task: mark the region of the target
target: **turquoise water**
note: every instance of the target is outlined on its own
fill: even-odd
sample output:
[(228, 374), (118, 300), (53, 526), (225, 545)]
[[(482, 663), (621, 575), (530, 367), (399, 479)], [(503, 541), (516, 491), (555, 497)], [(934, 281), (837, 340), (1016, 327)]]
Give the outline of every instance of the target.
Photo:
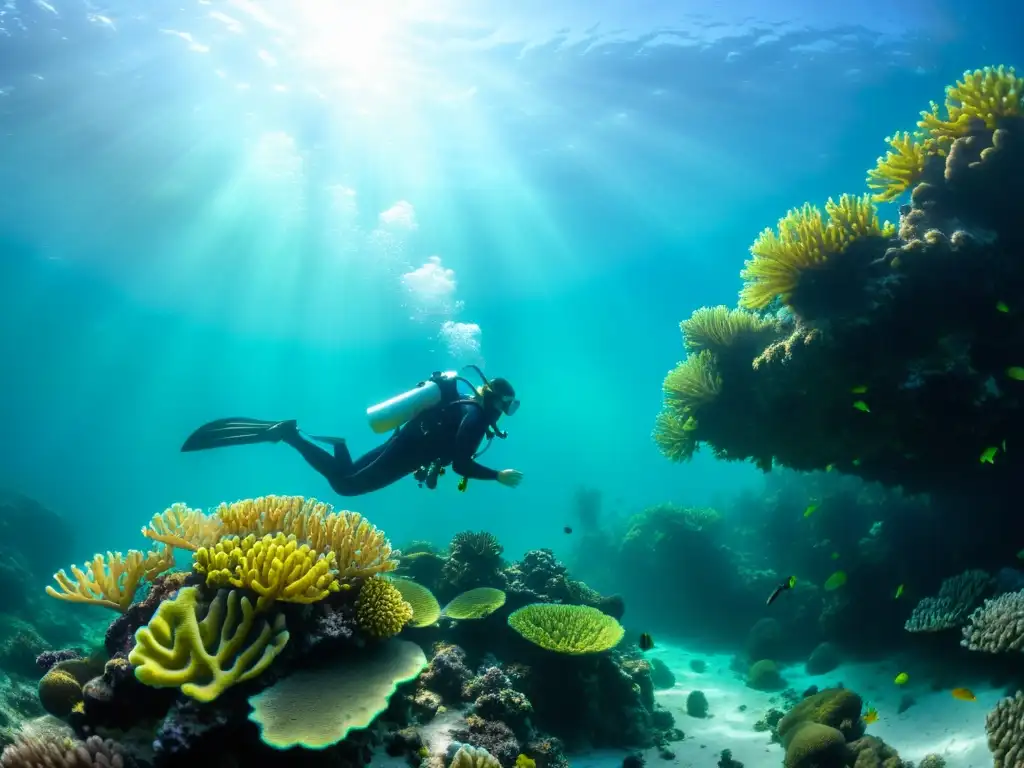
[[(756, 470), (700, 456), (684, 467), (665, 462), (649, 438), (664, 375), (683, 355), (676, 324), (701, 304), (734, 303), (743, 261), (754, 236), (794, 205), (860, 189), (882, 141), (966, 68), (1013, 61), (1012, 25), (989, 23), (1003, 11), (949, 3), (867, 3), (843, 9), (813, 4), (675, 3), (381, 3), (372, 12), (326, 2), (92, 3), (18, 0), (0, 13), (1, 356), (5, 447), (0, 480), (76, 519), (80, 552), (138, 546), (138, 527), (175, 500), (197, 506), (272, 493), (314, 496), (363, 512), (395, 539), (428, 538), (440, 543), (466, 527), (493, 531), (511, 554), (546, 545), (565, 555), (573, 494), (580, 486), (599, 487), (609, 508), (627, 514), (659, 501), (707, 505), (760, 483)], [(377, 444), (364, 410), (438, 370), (472, 362), (515, 383), (523, 404), (483, 463), (525, 472), (518, 490), (476, 481), (461, 495), (450, 476), (431, 492), (408, 480), (367, 497), (342, 500), (289, 449), (278, 444), (181, 455), (179, 444), (198, 424), (227, 414), (298, 420), (303, 429), (347, 437), (355, 453)]]

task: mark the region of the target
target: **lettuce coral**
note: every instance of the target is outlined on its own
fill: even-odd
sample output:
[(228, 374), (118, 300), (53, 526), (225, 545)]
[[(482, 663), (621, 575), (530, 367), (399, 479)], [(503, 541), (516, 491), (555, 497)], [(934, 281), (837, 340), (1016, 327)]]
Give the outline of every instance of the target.
[(446, 604), (441, 614), (454, 620), (465, 620), (482, 619), (492, 614), (505, 604), (507, 597), (504, 591), (488, 587), (479, 587), (459, 594)]
[(365, 581), (360, 589), (356, 605), (356, 619), (360, 628), (369, 634), (379, 638), (386, 638), (397, 634), (413, 617), (413, 609), (404, 599), (401, 592), (386, 578), (375, 576)]
[(210, 548), (200, 547), (194, 554), (194, 569), (206, 576), (206, 583), (211, 586), (248, 588), (258, 594), (256, 611), (265, 611), (275, 600), (307, 604), (319, 601), (340, 589), (333, 571), (336, 563), (334, 552), (318, 553), (305, 544), (300, 545), (294, 535), (266, 534), (261, 539), (251, 534), (242, 539), (237, 536), (224, 537)]
[(125, 555), (119, 552), (107, 552), (105, 556), (97, 553), (84, 570), (71, 566), (73, 579), (67, 575), (63, 569), (53, 575), (62, 591), (55, 590), (51, 585), (46, 587), (47, 594), (60, 600), (98, 605), (125, 612), (133, 601), (136, 593), (143, 580), (151, 581), (174, 566), (173, 548), (165, 545), (161, 550), (156, 550), (145, 554), (137, 550), (131, 550)]
[(624, 629), (618, 621), (593, 607), (545, 603), (534, 603), (518, 609), (509, 616), (508, 625), (525, 639), (546, 650), (569, 655), (578, 655), (603, 652), (612, 648), (620, 642), (624, 634)]
[(777, 298), (788, 304), (804, 272), (822, 267), (831, 258), (843, 252), (857, 239), (867, 237), (890, 237), (896, 230), (890, 223), (881, 224), (869, 195), (855, 196), (843, 194), (837, 202), (830, 198), (824, 207), (827, 220), (820, 209), (807, 203), (800, 208), (790, 210), (778, 223), (776, 230), (765, 228), (750, 249), (752, 258), (746, 261), (741, 276), (746, 282), (740, 294), (740, 307), (753, 310), (766, 308)]
[(373, 646), (355, 655), (325, 659), (322, 666), (293, 673), (248, 700), (253, 710), (248, 718), (259, 726), (262, 740), (266, 745), (282, 750), (297, 746), (309, 749), (324, 749), (344, 739), (351, 731), (368, 727), (378, 715), (386, 709), (390, 698), (401, 684), (415, 679), (428, 663), (424, 653), (415, 643), (394, 639)]
[(219, 592), (210, 604), (205, 617), (199, 621), (199, 593), (197, 587), (187, 587), (179, 590), (175, 598), (162, 602), (150, 622), (136, 632), (136, 644), (128, 657), (140, 682), (153, 687), (177, 687), (186, 695), (200, 702), (211, 702), (232, 685), (255, 678), (264, 672), (283, 649), (289, 638), (284, 616), (279, 614), (269, 621), (258, 620), (252, 602), (235, 590)]

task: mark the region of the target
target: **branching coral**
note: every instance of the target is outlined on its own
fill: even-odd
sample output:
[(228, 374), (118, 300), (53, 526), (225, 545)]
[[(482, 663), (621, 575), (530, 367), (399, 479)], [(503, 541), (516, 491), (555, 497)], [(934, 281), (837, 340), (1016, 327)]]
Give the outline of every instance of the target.
[(875, 168), (868, 172), (868, 187), (877, 191), (871, 199), (876, 202), (888, 202), (894, 200), (917, 183), (924, 172), (925, 164), (930, 153), (928, 145), (918, 136), (903, 131), (885, 139), (891, 148), (884, 157), (879, 157)]
[(765, 338), (765, 343), (778, 332), (778, 322), (773, 318), (765, 318), (752, 312), (741, 309), (731, 309), (723, 305), (712, 307), (702, 307), (693, 312), (690, 318), (680, 323), (680, 329), (684, 338), (684, 346), (692, 352), (732, 346), (740, 340), (746, 338), (757, 340)]
[(666, 405), (679, 412), (689, 413), (714, 400), (721, 390), (722, 379), (717, 369), (717, 363), (714, 354), (706, 349), (689, 356), (668, 373), (663, 383), (663, 389)]
[(1003, 594), (986, 601), (969, 616), (968, 623), (963, 629), (963, 637), (961, 645), (972, 650), (999, 653), (1024, 650), (1024, 591)]
[(928, 597), (921, 599), (905, 624), (905, 629), (910, 632), (934, 632), (959, 627), (982, 598), (992, 587), (992, 580), (987, 572), (979, 570), (970, 570), (955, 576), (944, 580), (936, 597)]
[(221, 522), (219, 518), (205, 515), (201, 510), (193, 509), (182, 503), (175, 503), (163, 512), (155, 514), (148, 527), (142, 529), (142, 534), (150, 539), (173, 547), (194, 551), (202, 546), (210, 546), (221, 534)]
[(508, 620), (509, 626), (527, 640), (547, 650), (570, 655), (597, 653), (608, 650), (620, 642), (625, 631), (617, 620), (592, 607), (542, 603), (525, 606), (512, 613)]
[(413, 609), (403, 598), (402, 593), (388, 580), (378, 575), (365, 581), (360, 590), (356, 604), (356, 617), (359, 627), (369, 634), (379, 638), (386, 638), (397, 634), (413, 617)]
[(319, 554), (305, 544), (299, 545), (294, 535), (286, 536), (282, 533), (274, 535), (268, 534), (259, 539), (251, 534), (242, 539), (237, 536), (224, 537), (211, 548), (201, 547), (194, 554), (194, 567), (199, 573), (206, 574), (206, 584), (219, 587), (231, 586), (250, 589), (259, 595), (256, 607), (258, 611), (266, 610), (275, 600), (309, 604), (323, 599), (340, 588), (334, 575), (335, 555), (333, 551)]
[(1002, 699), (986, 717), (986, 728), (989, 749), (993, 754), (995, 768), (1019, 768), (1024, 762), (1024, 693), (1018, 691), (1015, 696)]
[(842, 195), (837, 202), (830, 198), (825, 207), (826, 220), (821, 210), (809, 204), (790, 211), (778, 223), (777, 230), (766, 228), (751, 247), (752, 259), (746, 261), (741, 276), (746, 282), (740, 294), (740, 307), (753, 310), (765, 308), (778, 297), (787, 304), (805, 271), (822, 267), (828, 259), (843, 252), (856, 240), (863, 237), (889, 237), (896, 231), (888, 222), (881, 224), (869, 195), (862, 196)]
[(943, 107), (932, 101), (930, 111), (922, 112), (918, 125), (927, 137), (935, 142), (941, 154), (946, 154), (954, 140), (970, 133), (974, 122), (979, 120), (990, 130), (997, 128), (1001, 118), (1024, 115), (1024, 79), (1017, 77), (1013, 67), (1000, 66), (965, 72), (962, 79), (946, 89), (946, 97)]
[(71, 566), (73, 578), (69, 577), (63, 569), (57, 572), (54, 577), (62, 591), (47, 585), (46, 591), (50, 596), (70, 602), (95, 604), (125, 612), (131, 604), (138, 588), (143, 580), (151, 580), (173, 567), (174, 559), (172, 547), (165, 545), (163, 549), (145, 553), (132, 549), (125, 555), (119, 552), (107, 552), (105, 556), (97, 553), (84, 570)]
[[(150, 623), (136, 632), (136, 644), (128, 656), (135, 669), (135, 676), (141, 682), (152, 687), (177, 687), (186, 695), (201, 702), (211, 702), (230, 686), (257, 677), (265, 671), (290, 639), (283, 615), (276, 615), (272, 621), (259, 621), (252, 603), (237, 591), (221, 591), (211, 603), (205, 617), (199, 621), (199, 593), (197, 587), (187, 587), (178, 591), (176, 598), (162, 602)], [(259, 632), (253, 631), (259, 625)]]

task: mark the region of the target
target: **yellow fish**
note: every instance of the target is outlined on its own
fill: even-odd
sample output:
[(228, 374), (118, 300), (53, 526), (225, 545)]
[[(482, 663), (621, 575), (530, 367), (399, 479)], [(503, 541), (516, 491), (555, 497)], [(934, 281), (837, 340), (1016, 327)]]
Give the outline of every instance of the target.
[(806, 518), (810, 517), (820, 506), (820, 503), (813, 503), (809, 504), (802, 515)]
[(830, 472), (834, 470), (834, 464), (830, 463), (825, 468), (825, 472)]
[(1009, 307), (1005, 302), (1001, 301), (997, 301), (996, 308), (999, 312), (1006, 313), (1010, 312)]
[(837, 571), (828, 578), (824, 584), (824, 589), (827, 591), (833, 591), (843, 586), (847, 580), (847, 574), (843, 571)]
[(872, 724), (878, 721), (879, 717), (877, 709), (873, 706), (869, 706), (866, 710), (863, 717), (865, 724)]
[(1020, 381), (1024, 381), (1024, 367), (1017, 366), (1013, 366), (1006, 369), (1006, 374), (1009, 378)]
[(953, 698), (964, 701), (973, 702), (977, 700), (975, 695), (969, 688), (955, 688), (950, 692)]
[(902, 595), (904, 591), (904, 585), (900, 584), (897, 588), (893, 599), (899, 599)]
[(895, 677), (894, 682), (896, 685), (901, 686), (905, 684), (909, 681), (909, 676), (906, 672), (901, 672)]
[(982, 453), (980, 457), (980, 462), (994, 464), (994, 459), (998, 452), (999, 448), (995, 446), (988, 446)]
[(865, 385), (860, 385), (852, 388), (850, 391), (855, 394), (863, 394), (868, 391), (868, 387)]
[(866, 413), (870, 413), (870, 409), (864, 400), (859, 400), (853, 403), (853, 407), (856, 409)]

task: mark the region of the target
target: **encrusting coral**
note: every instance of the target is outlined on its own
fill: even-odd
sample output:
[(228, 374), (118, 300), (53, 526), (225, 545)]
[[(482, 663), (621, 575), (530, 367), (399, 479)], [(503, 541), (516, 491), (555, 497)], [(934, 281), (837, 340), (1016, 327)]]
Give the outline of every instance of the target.
[[(153, 619), (136, 633), (136, 644), (128, 656), (138, 680), (149, 686), (179, 688), (185, 695), (202, 702), (212, 701), (231, 686), (257, 677), (265, 671), (290, 639), (284, 616), (279, 614), (272, 621), (257, 621), (255, 609), (250, 601), (236, 590), (222, 591), (211, 602), (204, 618), (199, 621), (199, 590), (195, 586), (179, 589), (176, 597), (161, 603)], [(253, 631), (257, 623), (261, 624), (258, 632)]]
[(71, 566), (73, 580), (62, 569), (53, 576), (62, 590), (61, 592), (48, 585), (45, 590), (50, 596), (66, 601), (99, 605), (123, 612), (130, 606), (140, 585), (145, 580), (151, 581), (174, 566), (173, 548), (165, 544), (163, 548), (145, 553), (132, 549), (125, 555), (119, 552), (107, 552), (106, 556), (98, 554), (87, 564), (84, 571), (76, 566)]

